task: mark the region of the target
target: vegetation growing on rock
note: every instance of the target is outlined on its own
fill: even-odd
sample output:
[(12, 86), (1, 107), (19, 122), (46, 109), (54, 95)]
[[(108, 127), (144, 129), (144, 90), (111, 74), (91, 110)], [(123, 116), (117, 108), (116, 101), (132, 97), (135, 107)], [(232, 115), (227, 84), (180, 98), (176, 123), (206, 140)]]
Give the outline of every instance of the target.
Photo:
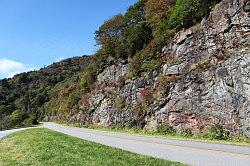
[[(246, 4), (245, 0), (233, 4), (221, 3), (217, 7), (213, 8), (221, 0), (140, 0), (130, 7), (124, 15), (120, 14), (114, 16), (105, 22), (95, 33), (99, 49), (96, 54), (90, 57), (75, 58), (66, 60), (35, 72), (25, 73), (16, 76), (12, 79), (0, 81), (0, 129), (4, 129), (27, 124), (40, 120), (49, 120), (64, 121), (84, 125), (96, 124), (104, 126), (109, 126), (120, 124), (125, 127), (135, 126), (139, 128), (155, 127), (159, 124), (168, 124), (170, 128), (158, 128), (164, 132), (173, 132), (177, 130), (185, 136), (191, 136), (193, 132), (207, 131), (211, 125), (218, 123), (223, 126), (224, 133), (239, 134), (250, 134), (246, 110), (250, 107), (244, 90), (248, 92), (243, 80), (247, 80), (248, 67), (243, 68), (249, 60), (247, 50), (249, 44), (242, 26), (247, 24), (247, 14), (240, 5)], [(11, 119), (13, 113), (17, 110), (24, 112), (26, 116), (21, 115), (15, 122)], [(217, 128), (210, 132), (210, 138), (220, 139), (224, 136), (217, 136), (216, 132), (221, 130)], [(238, 13), (229, 13), (237, 10)], [(230, 59), (231, 54), (236, 56)], [(240, 115), (239, 110), (244, 110)], [(236, 81), (240, 85), (235, 85)]]

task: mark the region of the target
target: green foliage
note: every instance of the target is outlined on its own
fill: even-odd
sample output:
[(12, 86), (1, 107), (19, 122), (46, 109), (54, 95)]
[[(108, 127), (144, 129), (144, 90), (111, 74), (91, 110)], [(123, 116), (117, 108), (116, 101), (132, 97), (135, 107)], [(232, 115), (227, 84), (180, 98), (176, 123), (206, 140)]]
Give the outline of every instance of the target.
[(77, 104), (80, 99), (80, 91), (81, 90), (77, 89), (72, 93), (70, 94), (66, 102), (66, 107), (70, 109), (71, 108)]
[(0, 115), (8, 115), (12, 113), (14, 108), (14, 106), (12, 105), (0, 105)]
[(182, 28), (187, 28), (193, 25), (199, 21), (201, 20), (201, 18), (205, 16), (209, 11), (211, 6), (220, 1), (218, 0), (177, 0), (175, 5), (171, 13), (171, 15), (169, 19), (169, 23), (172, 28), (175, 28), (179, 30)]
[(149, 43), (152, 37), (152, 32), (145, 19), (144, 6), (146, 0), (141, 0), (129, 8), (125, 15), (120, 14), (113, 17), (104, 23), (95, 34), (96, 34), (96, 40), (98, 45), (102, 47), (98, 52), (103, 56), (109, 57), (110, 56), (116, 59), (122, 58), (123, 59), (134, 55), (136, 52), (141, 50), (144, 46), (144, 45)]
[(157, 60), (159, 55), (155, 50), (153, 45), (152, 47), (152, 41), (148, 46), (141, 51), (136, 54), (133, 58), (131, 63), (130, 64), (129, 69), (130, 67), (130, 71), (133, 77), (140, 76), (142, 72), (148, 73), (152, 71), (158, 67), (160, 66), (160, 62)]
[(177, 132), (176, 131), (172, 126), (168, 125), (157, 125), (156, 130), (157, 133), (165, 135), (173, 135)]
[(126, 128), (125, 127), (123, 124), (119, 123), (111, 125), (111, 130), (118, 131), (120, 131)]
[(133, 114), (133, 119), (132, 126), (130, 127), (136, 126), (134, 127), (139, 127), (141, 128), (145, 126), (145, 121), (142, 120), (145, 118), (146, 114), (148, 111), (148, 103), (146, 102), (142, 102), (137, 104), (136, 104), (131, 107), (130, 110)]
[(28, 126), (37, 125), (38, 123), (37, 119), (33, 116), (29, 118), (24, 120), (22, 123), (24, 126)]
[(124, 101), (119, 98), (116, 98), (115, 101), (115, 107), (119, 110), (124, 108), (125, 106), (125, 105)]
[(211, 125), (210, 129), (209, 129), (207, 134), (210, 139), (221, 140), (225, 140), (229, 139), (229, 132), (228, 132), (220, 125), (216, 124), (212, 126)]
[(83, 76), (82, 75), (80, 82), (81, 80), (80, 85), (81, 87), (85, 93), (90, 92), (91, 85), (93, 85), (95, 83), (97, 74), (98, 74), (98, 69), (99, 69), (97, 65), (98, 64), (93, 64), (89, 66), (88, 66), (86, 70), (84, 71)]
[[(82, 72), (87, 65), (92, 61), (89, 57), (84, 56), (82, 57), (76, 57), (64, 60), (60, 62), (51, 65), (45, 68), (39, 70), (20, 74), (15, 76), (11, 79), (0, 80), (0, 130), (1, 130), (13, 127), (17, 127), (29, 124), (31, 125), (32, 119), (28, 119), (33, 116), (40, 119), (48, 115), (55, 114), (58, 110), (59, 105), (60, 101), (57, 101), (60, 90), (68, 84), (73, 81), (78, 82), (78, 74)], [(48, 101), (53, 100), (48, 104), (44, 104), (50, 102)], [(18, 110), (17, 113), (13, 111)]]
[(183, 128), (179, 131), (179, 135), (183, 137), (192, 137), (193, 135), (192, 131), (190, 130), (192, 129), (187, 128)]
[[(175, 30), (170, 28), (168, 22), (172, 9), (175, 4), (175, 0), (148, 0), (145, 7), (146, 9), (146, 15), (147, 21), (150, 23), (151, 29), (152, 27), (154, 39), (157, 44), (156, 48), (155, 49), (159, 51), (159, 49), (161, 49), (172, 37), (175, 33)], [(157, 48), (157, 47), (161, 47), (161, 48)]]
[(159, 91), (163, 91), (163, 93), (170, 88), (171, 81), (170, 80), (167, 76), (163, 75), (160, 75), (157, 80), (158, 84), (158, 89)]
[(125, 25), (124, 20), (124, 16), (120, 14), (113, 17), (109, 20), (104, 23), (95, 34), (96, 34), (96, 40), (98, 45), (100, 45), (102, 50), (106, 56), (110, 56), (118, 58), (123, 55), (117, 54), (118, 51), (120, 54), (119, 48), (124, 48), (122, 44), (123, 44), (122, 32), (124, 28)]
[(144, 72), (148, 72), (147, 73), (152, 71), (158, 67), (159, 66), (159, 62), (156, 60), (152, 60), (148, 61), (144, 61), (141, 66), (141, 68)]
[(11, 118), (11, 125), (14, 126), (19, 125), (25, 120), (29, 118), (28, 114), (24, 111), (22, 110), (16, 110), (12, 113)]

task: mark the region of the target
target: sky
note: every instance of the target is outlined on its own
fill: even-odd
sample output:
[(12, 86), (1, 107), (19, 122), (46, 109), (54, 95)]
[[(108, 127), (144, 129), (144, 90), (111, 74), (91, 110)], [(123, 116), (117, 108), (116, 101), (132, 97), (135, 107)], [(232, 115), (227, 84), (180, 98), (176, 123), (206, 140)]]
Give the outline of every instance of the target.
[(136, 2), (138, 0), (0, 0), (0, 79), (5, 78), (9, 78), (18, 73), (38, 69), (60, 60), (70, 57), (84, 55), (91, 55), (98, 49), (95, 45), (94, 33), (105, 21), (114, 15), (120, 13), (124, 13), (128, 7)]

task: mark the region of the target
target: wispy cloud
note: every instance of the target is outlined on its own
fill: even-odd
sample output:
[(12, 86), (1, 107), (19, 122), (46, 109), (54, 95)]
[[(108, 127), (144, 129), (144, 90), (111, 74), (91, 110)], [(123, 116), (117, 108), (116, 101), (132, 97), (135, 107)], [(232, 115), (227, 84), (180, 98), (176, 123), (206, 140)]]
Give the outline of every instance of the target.
[(0, 78), (10, 78), (17, 74), (28, 71), (34, 70), (35, 68), (34, 66), (27, 64), (26, 64), (19, 62), (7, 59), (3, 59), (5, 58), (1, 59), (0, 60)]

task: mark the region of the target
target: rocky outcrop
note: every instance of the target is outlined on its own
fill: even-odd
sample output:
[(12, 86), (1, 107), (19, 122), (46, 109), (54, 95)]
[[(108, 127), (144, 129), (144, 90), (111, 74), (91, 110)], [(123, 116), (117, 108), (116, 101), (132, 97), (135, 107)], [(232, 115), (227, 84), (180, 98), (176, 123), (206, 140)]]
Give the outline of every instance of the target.
[[(159, 124), (167, 124), (171, 125), (176, 129), (189, 128), (194, 132), (199, 132), (204, 131), (213, 124), (221, 124), (232, 134), (243, 134), (250, 137), (250, 4), (248, 0), (224, 0), (215, 6), (208, 17), (203, 19), (201, 24), (195, 26), (177, 33), (173, 40), (170, 44), (163, 48), (162, 58), (167, 60), (159, 69), (148, 74), (147, 76), (138, 78), (128, 78), (129, 63), (112, 65), (104, 69), (98, 76), (98, 85), (95, 90), (91, 95), (89, 101), (89, 109), (84, 114), (81, 112), (74, 116), (75, 122), (101, 125), (106, 126), (114, 124), (121, 123), (127, 126), (138, 124), (143, 127), (154, 128)], [(168, 78), (163, 83), (168, 84), (163, 89), (159, 89), (162, 77)]]
[(217, 123), (221, 124), (233, 133), (237, 134), (242, 133), (250, 137), (249, 91), (250, 53), (249, 47), (250, 39), (250, 20), (249, 13), (246, 9), (248, 5), (249, 1), (224, 0), (214, 8), (207, 20), (203, 20), (200, 26), (196, 26), (184, 31), (178, 33), (173, 43), (169, 46), (164, 48), (164, 55), (172, 58), (179, 59), (176, 65), (166, 64), (163, 67), (163, 73), (166, 75), (181, 75), (182, 79), (176, 83), (170, 93), (170, 98), (166, 105), (156, 114), (156, 121), (161, 122), (166, 120), (172, 125), (178, 127), (186, 127), (198, 131), (212, 124)]

